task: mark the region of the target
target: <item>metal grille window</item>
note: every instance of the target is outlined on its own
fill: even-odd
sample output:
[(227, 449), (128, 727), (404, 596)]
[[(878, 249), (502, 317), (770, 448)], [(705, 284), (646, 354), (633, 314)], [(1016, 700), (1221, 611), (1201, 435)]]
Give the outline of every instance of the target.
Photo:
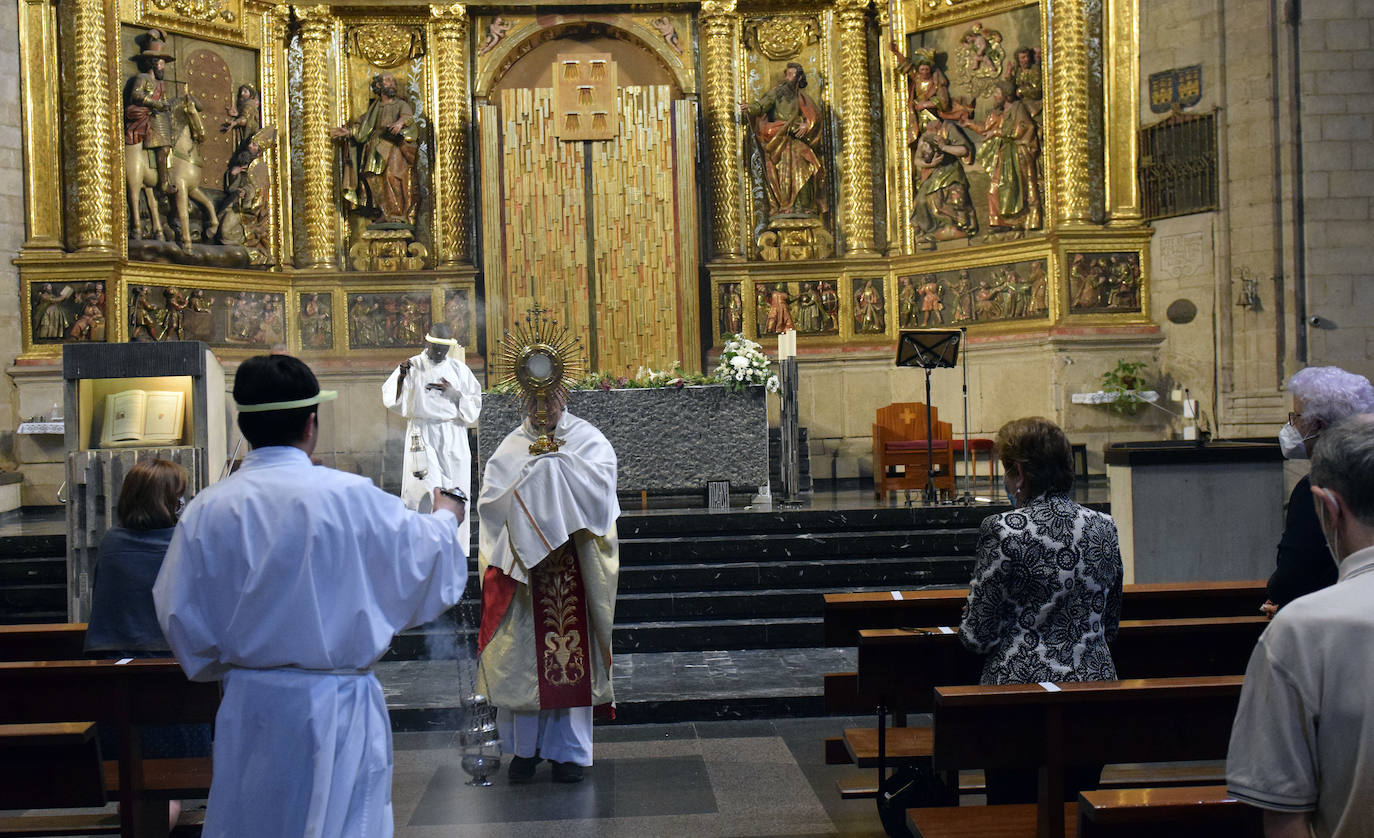
[(1178, 216), (1218, 209), (1217, 147), (1215, 113), (1196, 115), (1175, 114), (1155, 124), (1143, 128), (1140, 134), (1140, 166), (1139, 173), (1144, 217), (1149, 220)]

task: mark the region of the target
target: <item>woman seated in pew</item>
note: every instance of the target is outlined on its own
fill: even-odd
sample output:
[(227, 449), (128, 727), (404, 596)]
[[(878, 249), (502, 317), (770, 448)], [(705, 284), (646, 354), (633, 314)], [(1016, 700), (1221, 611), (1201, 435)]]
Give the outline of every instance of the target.
[[(95, 571), (91, 607), (84, 648), (90, 656), (105, 659), (173, 657), (158, 622), (151, 593), (184, 503), (188, 475), (180, 465), (164, 459), (142, 459), (131, 468), (123, 482), (115, 510), (120, 526), (112, 527), (101, 540)], [(210, 725), (147, 725), (140, 730), (144, 759), (204, 757), (210, 754)], [(104, 729), (100, 730), (103, 758), (114, 759), (118, 744)], [(169, 823), (175, 827), (182, 806), (179, 800), (169, 801)]]
[[(1083, 507), (1069, 497), (1073, 476), (1071, 446), (1063, 431), (1047, 419), (1032, 417), (1009, 421), (996, 435), (995, 451), (1003, 466), (1005, 486), (1014, 509), (987, 517), (982, 523), (970, 591), (959, 635), (966, 648), (986, 656), (980, 682), (985, 685), (1075, 681), (1114, 680), (1118, 677), (1108, 645), (1115, 638), (1120, 618), (1123, 571), (1115, 523), (1109, 515)], [(1026, 803), (1036, 801), (1036, 772), (988, 771), (986, 775), (988, 803)], [(1102, 766), (1090, 766), (1074, 772), (1066, 779), (1067, 800), (1075, 800), (1078, 790), (1096, 787)]]

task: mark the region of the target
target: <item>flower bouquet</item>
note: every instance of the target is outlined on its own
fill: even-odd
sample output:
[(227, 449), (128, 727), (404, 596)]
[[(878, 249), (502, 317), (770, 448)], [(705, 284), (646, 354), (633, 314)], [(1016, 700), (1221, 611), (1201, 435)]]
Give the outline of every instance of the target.
[(768, 392), (778, 392), (780, 387), (777, 375), (771, 373), (769, 358), (762, 350), (761, 345), (737, 333), (725, 342), (715, 374), (716, 379), (732, 391), (739, 392), (749, 386), (763, 385)]

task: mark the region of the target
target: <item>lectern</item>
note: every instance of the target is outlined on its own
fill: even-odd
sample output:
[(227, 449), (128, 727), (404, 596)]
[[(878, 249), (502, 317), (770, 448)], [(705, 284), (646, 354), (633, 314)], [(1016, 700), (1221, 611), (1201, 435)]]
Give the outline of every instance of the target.
[(956, 365), (963, 332), (959, 329), (920, 329), (900, 331), (897, 346), (895, 364), (899, 367), (921, 367), (925, 372), (925, 400), (927, 415), (927, 482), (922, 495), (926, 503), (935, 503), (938, 497), (934, 484), (933, 439), (931, 408), (931, 372), (937, 368), (951, 368)]

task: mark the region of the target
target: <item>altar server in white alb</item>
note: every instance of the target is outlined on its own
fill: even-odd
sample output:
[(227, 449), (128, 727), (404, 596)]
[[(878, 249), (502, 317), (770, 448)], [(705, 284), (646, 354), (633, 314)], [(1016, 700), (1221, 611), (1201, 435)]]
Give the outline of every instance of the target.
[(433, 515), (418, 514), (362, 477), (311, 464), (319, 429), (318, 403), (334, 398), (299, 359), (281, 355), (250, 358), (241, 365), (233, 381), (239, 428), (252, 447), (237, 472), (198, 493), (182, 514), (153, 591), (159, 622), (176, 657), (192, 680), (223, 680), (223, 699), (217, 715), (212, 782), (203, 832), (208, 838), (388, 838), (393, 835), (391, 729), (382, 690), (371, 669), (399, 630), (435, 619), (460, 599), (468, 568), (457, 530), (463, 506), (436, 491)]
[(504, 753), (514, 754), (507, 776), (511, 783), (531, 782), (540, 759), (550, 760), (554, 782), (578, 782), (592, 762), (592, 707), (612, 703), (611, 641), (619, 565), (615, 523), (620, 511), (616, 493), (617, 459), (613, 448), (597, 428), (563, 410), (560, 398), (540, 410), (530, 407), (527, 419), (506, 437), (487, 462), (477, 507), (480, 523), (479, 569), (483, 586), (483, 613), (479, 636), (478, 690), (498, 709), (497, 721)]
[[(427, 333), (425, 350), (401, 363), (381, 387), (384, 406), (409, 420), (404, 441), (403, 475), (401, 497), (409, 508), (414, 509), (436, 488), (460, 488), (465, 496), (470, 495), (471, 463), (468, 428), (476, 423), (481, 409), (481, 385), (466, 364), (449, 353), (458, 346), (447, 323), (435, 323)], [(470, 526), (465, 518), (460, 533), (465, 550), (469, 546)], [(413, 442), (417, 433), (424, 450), (423, 455), (413, 450)]]

